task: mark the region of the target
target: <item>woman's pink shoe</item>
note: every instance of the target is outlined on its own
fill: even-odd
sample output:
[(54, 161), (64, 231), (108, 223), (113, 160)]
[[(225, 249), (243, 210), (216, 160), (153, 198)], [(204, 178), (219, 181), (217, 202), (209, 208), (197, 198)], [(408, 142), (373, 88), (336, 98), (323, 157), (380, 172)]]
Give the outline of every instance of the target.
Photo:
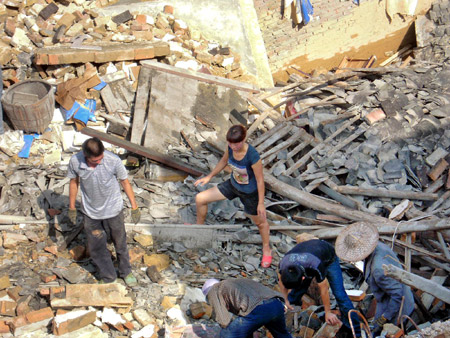
[(265, 268), (269, 268), (271, 265), (273, 257), (270, 255), (263, 255), (263, 257), (261, 263), (261, 267)]

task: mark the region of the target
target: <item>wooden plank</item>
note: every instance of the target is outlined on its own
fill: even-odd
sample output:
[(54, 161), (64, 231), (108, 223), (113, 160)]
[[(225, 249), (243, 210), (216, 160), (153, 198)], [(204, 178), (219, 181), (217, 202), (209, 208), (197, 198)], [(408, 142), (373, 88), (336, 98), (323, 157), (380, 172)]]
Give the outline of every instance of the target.
[[(266, 159), (271, 156), (275, 155), (276, 158), (277, 153), (287, 148), (293, 144), (294, 142), (298, 140), (300, 134), (300, 130), (297, 128), (295, 128), (295, 131), (287, 140), (280, 143), (266, 152), (262, 153), (261, 155), (261, 159)], [(271, 161), (267, 160), (264, 165), (266, 165)]]
[[(396, 239), (395, 238), (394, 243), (397, 245), (414, 250), (420, 254), (444, 261), (450, 262), (450, 260), (443, 256), (439, 254), (430, 251), (416, 245)], [(392, 242), (393, 240), (391, 237), (381, 236), (380, 237), (381, 239)]]
[(308, 162), (312, 155), (316, 154), (320, 150), (328, 143), (338, 135), (350, 126), (361, 117), (358, 114), (338, 128), (334, 133), (327, 137), (324, 141), (317, 143), (313, 149), (312, 149), (295, 163), (295, 164), (283, 173), (288, 176), (292, 174), (296, 170), (302, 167)]
[(435, 200), (439, 198), (437, 194), (417, 192), (407, 191), (390, 190), (381, 188), (363, 188), (352, 186), (337, 186), (335, 190), (338, 192), (345, 194), (356, 195), (369, 196), (374, 197), (397, 198), (403, 199), (426, 200)]
[[(147, 126), (144, 137), (143, 144), (146, 147), (152, 147), (152, 138), (157, 137), (157, 136), (152, 134), (152, 129), (150, 125), (153, 119), (155, 119), (159, 116), (166, 113), (164, 110), (165, 106), (165, 101), (167, 98), (166, 91), (166, 87), (169, 81), (167, 73), (160, 72), (152, 75), (151, 94), (148, 104), (147, 121)], [(142, 66), (141, 72), (143, 68)]]
[(441, 232), (436, 232), (437, 237), (440, 244), (442, 248), (442, 250), (446, 258), (450, 261), (450, 254), (447, 245), (443, 236)]
[(175, 67), (159, 62), (153, 62), (145, 60), (141, 61), (142, 66), (162, 72), (172, 74), (181, 77), (196, 80), (202, 82), (219, 85), (225, 87), (234, 89), (240, 91), (252, 93), (258, 93), (260, 92), (258, 88), (251, 84), (229, 79), (193, 71)]
[[(436, 200), (431, 206), (426, 209), (426, 213), (430, 213), (437, 209), (442, 203), (450, 197), (450, 190), (441, 195), (440, 197), (436, 198)], [(433, 194), (437, 196), (439, 195), (435, 194)]]
[(399, 50), (390, 57), (385, 60), (379, 64), (379, 67), (383, 67), (387, 65), (406, 52), (413, 47), (411, 45), (407, 45)]
[(273, 135), (257, 147), (256, 148), (256, 149), (260, 154), (264, 152), (267, 148), (271, 146), (278, 140), (282, 138), (288, 134), (293, 128), (294, 126), (291, 124), (286, 124), (285, 127), (278, 132)]
[(155, 152), (150, 149), (143, 146), (134, 144), (129, 141), (121, 139), (117, 137), (86, 127), (80, 132), (91, 137), (96, 137), (107, 142), (123, 148), (132, 152), (143, 156), (151, 159), (157, 162), (164, 164), (168, 166), (188, 173), (195, 176), (199, 176), (207, 174), (207, 171), (199, 168), (194, 167), (190, 165), (172, 157)]
[(386, 276), (391, 277), (415, 289), (421, 290), (428, 293), (450, 305), (450, 291), (446, 288), (434, 282), (413, 274), (392, 265), (382, 265)]
[[(406, 271), (411, 272), (411, 249), (408, 247), (406, 247), (405, 250), (405, 267)], [(406, 236), (406, 244), (411, 245), (412, 243), (412, 235), (411, 233), (407, 233)]]
[(367, 130), (367, 127), (364, 125), (366, 124), (361, 124), (356, 131), (352, 132), (354, 133), (344, 140), (340, 142), (334, 147), (327, 152), (327, 156), (329, 157), (330, 156), (336, 152), (343, 148), (348, 144), (354, 140)]
[(274, 127), (268, 131), (264, 133), (257, 138), (253, 140), (250, 144), (254, 147), (256, 148), (257, 146), (279, 131), (287, 125), (289, 125), (288, 124), (284, 122), (280, 122), (282, 123), (279, 123)]
[(130, 126), (130, 123), (123, 120), (112, 115), (101, 112), (98, 115), (114, 123), (119, 124), (127, 128), (131, 127)]
[(145, 122), (147, 117), (147, 112), (150, 94), (151, 92), (151, 70), (145, 67), (141, 67), (139, 74), (138, 80), (138, 84), (133, 115), (133, 119), (130, 142), (141, 145), (145, 126)]
[(327, 177), (320, 177), (322, 178), (318, 178), (309, 183), (304, 189), (306, 190), (304, 191), (310, 192), (317, 188), (318, 187), (325, 181), (329, 178)]
[[(447, 273), (446, 273), (441, 270), (435, 270), (430, 280), (439, 285), (443, 285), (445, 281), (447, 278)], [(428, 293), (424, 293), (421, 295), (421, 299), (422, 303), (426, 309), (429, 309), (435, 299), (436, 298)]]
[(251, 96), (247, 97), (251, 103), (260, 110), (261, 114), (252, 124), (248, 130), (247, 133), (247, 137), (249, 137), (260, 125), (270, 114), (277, 114), (281, 117), (279, 118), (282, 119), (281, 115), (274, 109), (271, 107), (261, 102), (262, 104), (258, 103), (258, 100)]

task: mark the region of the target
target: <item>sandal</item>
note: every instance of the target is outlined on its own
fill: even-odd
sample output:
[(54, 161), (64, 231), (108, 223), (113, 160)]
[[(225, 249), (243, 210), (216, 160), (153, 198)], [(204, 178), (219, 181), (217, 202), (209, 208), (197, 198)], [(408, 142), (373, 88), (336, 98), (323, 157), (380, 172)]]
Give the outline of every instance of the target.
[(261, 267), (265, 268), (269, 268), (271, 266), (272, 260), (273, 259), (272, 255), (263, 255), (263, 257), (261, 263)]

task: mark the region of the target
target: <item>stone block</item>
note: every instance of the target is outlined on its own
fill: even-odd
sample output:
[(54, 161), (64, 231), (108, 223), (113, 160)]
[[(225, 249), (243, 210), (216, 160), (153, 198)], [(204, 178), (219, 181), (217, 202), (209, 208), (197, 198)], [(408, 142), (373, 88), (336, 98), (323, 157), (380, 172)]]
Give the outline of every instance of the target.
[(106, 50), (100, 51), (93, 53), (94, 55), (94, 62), (99, 63), (103, 63), (111, 61), (120, 61), (133, 60), (135, 56), (134, 54), (134, 50), (132, 49), (123, 49), (115, 48), (113, 49), (111, 48)]
[(170, 263), (170, 258), (168, 255), (164, 254), (153, 254), (151, 255), (145, 255), (144, 258), (144, 264), (148, 266), (152, 266), (153, 265), (157, 267), (158, 271), (162, 271), (169, 267)]
[(149, 46), (149, 47), (140, 48), (136, 48), (134, 51), (134, 59), (137, 60), (151, 59), (155, 57), (155, 50), (153, 46)]
[(337, 332), (338, 332), (342, 325), (342, 321), (338, 324), (333, 326), (326, 323), (319, 329), (313, 337), (314, 338), (331, 338), (335, 337)]
[(32, 48), (32, 43), (30, 39), (28, 38), (27, 33), (26, 31), (20, 28), (16, 28), (13, 36), (11, 40), (11, 44), (15, 47), (19, 48), (20, 49), (28, 48)]
[[(153, 33), (150, 31), (135, 31), (132, 33), (135, 38), (136, 38), (137, 41), (149, 41), (153, 40)], [(136, 49), (135, 51), (135, 58), (136, 56)], [(152, 52), (154, 53), (154, 51), (152, 48)]]
[(145, 252), (142, 248), (138, 247), (133, 247), (129, 250), (130, 262), (131, 263), (136, 263), (134, 262), (141, 263), (142, 261), (142, 257), (144, 256)]
[(58, 6), (53, 2), (51, 2), (51, 3), (41, 10), (38, 15), (44, 20), (48, 20), (53, 14), (57, 13), (58, 9)]
[(65, 34), (70, 37), (74, 37), (83, 33), (84, 29), (84, 27), (82, 23), (80, 22), (73, 24), (68, 30), (67, 29)]
[(144, 234), (137, 234), (134, 236), (134, 240), (140, 244), (141, 246), (146, 247), (153, 246), (153, 239), (152, 235)]
[(161, 306), (166, 310), (167, 310), (175, 306), (176, 306), (177, 298), (172, 296), (164, 296), (161, 302)]
[(425, 159), (425, 162), (432, 167), (433, 167), (437, 164), (439, 160), (446, 157), (449, 153), (444, 149), (439, 147), (431, 154)]
[(64, 13), (62, 17), (58, 20), (55, 28), (58, 28), (64, 25), (66, 28), (66, 30), (70, 28), (74, 23), (76, 19), (76, 17), (74, 14), (66, 12), (67, 13)]
[(159, 282), (162, 278), (161, 274), (159, 273), (158, 268), (154, 265), (152, 265), (147, 268), (146, 273), (147, 275), (153, 283), (159, 283)]
[(95, 311), (83, 310), (76, 310), (67, 313), (55, 316), (52, 323), (53, 327), (53, 333), (56, 335), (60, 335), (75, 331), (93, 323), (97, 319)]
[(129, 10), (127, 10), (113, 17), (112, 16), (112, 21), (118, 25), (126, 22), (133, 19), (133, 15), (131, 14)]
[(203, 317), (204, 316), (211, 318), (212, 312), (212, 307), (205, 302), (199, 302), (195, 303), (191, 303), (190, 308), (191, 314), (194, 319), (198, 319)]
[(3, 247), (7, 249), (10, 249), (15, 248), (19, 245), (23, 243), (28, 243), (28, 239), (25, 235), (13, 233), (5, 232), (3, 235)]
[(10, 287), (11, 286), (8, 274), (0, 277), (0, 290), (6, 289)]
[(299, 333), (299, 337), (306, 338), (312, 338), (314, 334), (314, 330), (306, 326), (301, 326), (300, 329)]
[(0, 300), (0, 315), (7, 316), (15, 316), (16, 312), (15, 313), (17, 303), (8, 296), (7, 296), (5, 300), (3, 296), (2, 299), (4, 299), (4, 300)]
[(155, 321), (145, 309), (137, 309), (133, 311), (132, 314), (135, 320), (142, 326), (145, 326), (156, 323), (155, 322)]

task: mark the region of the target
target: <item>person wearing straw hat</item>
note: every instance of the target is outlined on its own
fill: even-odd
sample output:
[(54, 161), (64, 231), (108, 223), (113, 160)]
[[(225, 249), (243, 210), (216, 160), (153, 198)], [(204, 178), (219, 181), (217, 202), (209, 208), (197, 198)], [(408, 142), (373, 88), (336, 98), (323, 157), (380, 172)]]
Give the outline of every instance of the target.
[[(342, 314), (342, 321), (346, 328), (350, 329), (350, 324), (348, 318), (348, 312), (354, 308), (352, 303), (347, 294), (344, 287), (342, 273), (338, 258), (332, 245), (325, 241), (307, 235), (297, 236), (298, 244), (285, 254), (279, 264), (278, 279), (280, 290), (284, 297), (288, 308), (293, 309), (291, 304), (298, 305), (302, 304), (301, 298), (307, 291), (314, 277), (318, 284), (320, 295), (325, 311), (325, 321), (330, 325), (334, 325), (339, 324), (340, 320), (336, 315), (331, 312), (331, 308), (329, 292), (330, 287), (336, 299), (339, 308)], [(352, 314), (352, 320), (356, 336), (360, 336), (360, 327), (358, 318), (356, 314)]]
[(376, 314), (373, 321), (374, 325), (373, 331), (375, 335), (381, 332), (385, 323), (390, 323), (397, 324), (397, 319), (402, 315), (411, 315), (414, 309), (414, 298), (411, 288), (390, 277), (385, 276), (382, 266), (391, 264), (399, 268), (403, 268), (397, 256), (390, 247), (379, 241), (379, 236), (377, 228), (369, 223), (359, 222), (348, 226), (340, 232), (336, 240), (335, 247), (336, 253), (340, 259), (350, 262), (364, 261), (364, 277), (377, 302)]
[[(264, 325), (275, 338), (293, 338), (287, 329), (284, 315), (285, 309), (283, 301), (283, 296), (279, 293), (255, 281), (248, 279), (236, 278), (232, 278), (221, 281), (214, 279), (208, 279), (204, 284), (202, 288), (203, 293), (214, 310), (216, 320), (223, 328), (220, 333), (221, 338), (233, 337), (234, 338), (244, 338), (251, 337), (254, 332)], [(233, 320), (233, 314), (238, 316)]]

